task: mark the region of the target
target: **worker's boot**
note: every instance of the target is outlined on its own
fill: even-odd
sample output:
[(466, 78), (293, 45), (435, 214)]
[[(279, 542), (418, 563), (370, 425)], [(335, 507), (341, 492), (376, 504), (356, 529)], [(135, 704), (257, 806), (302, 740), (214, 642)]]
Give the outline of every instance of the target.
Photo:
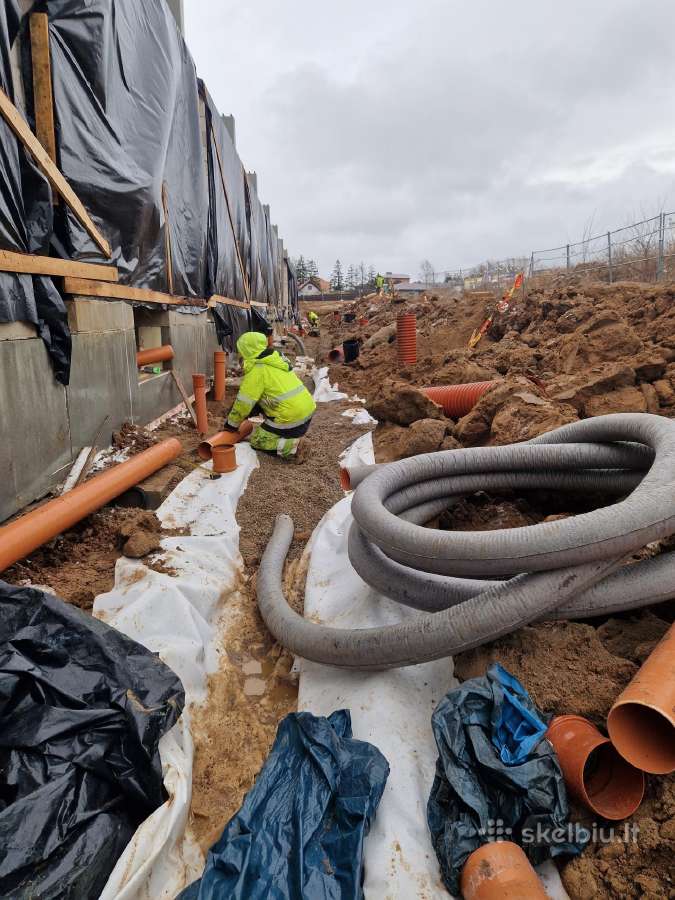
[(311, 444), (308, 439), (303, 437), (299, 440), (295, 454), (293, 457), (294, 462), (298, 465), (303, 464), (308, 458), (311, 452)]

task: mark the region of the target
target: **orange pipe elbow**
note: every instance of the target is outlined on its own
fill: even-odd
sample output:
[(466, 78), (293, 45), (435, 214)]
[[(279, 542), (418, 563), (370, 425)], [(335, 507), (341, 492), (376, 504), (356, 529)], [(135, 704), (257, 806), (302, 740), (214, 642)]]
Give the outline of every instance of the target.
[(227, 356), (226, 351), (214, 351), (214, 375), (213, 396), (215, 401), (220, 402), (224, 400), (226, 387), (226, 366)]
[(220, 474), (228, 473), (234, 471), (237, 467), (236, 454), (234, 446), (220, 445), (213, 448), (212, 453), (213, 471)]
[(139, 368), (143, 366), (171, 360), (174, 356), (174, 352), (171, 345), (164, 345), (162, 346), (138, 351), (136, 355), (137, 365)]
[(244, 439), (253, 431), (253, 425), (248, 420), (244, 420), (239, 427), (238, 432), (224, 431), (218, 432), (211, 437), (201, 442), (197, 449), (198, 454), (201, 459), (206, 461), (212, 458), (214, 448), (222, 446), (232, 446)]
[(442, 407), (446, 415), (452, 418), (460, 418), (469, 413), (484, 394), (498, 383), (493, 381), (488, 381), (453, 385), (426, 387), (421, 390), (431, 400)]
[(607, 721), (609, 735), (616, 748), (623, 758), (633, 765), (651, 774), (667, 774), (675, 770), (675, 625), (673, 625), (650, 655), (610, 710)]
[(496, 841), (484, 844), (470, 855), (463, 868), (461, 876), (461, 892), (464, 900), (504, 900), (508, 898), (515, 900), (547, 900), (548, 896), (542, 884), (523, 850), (516, 843), (505, 841)]
[(182, 444), (175, 438), (170, 438), (94, 477), (69, 492), (54, 499), (0, 528), (0, 572), (69, 528), (119, 495), (178, 457), (182, 451)]

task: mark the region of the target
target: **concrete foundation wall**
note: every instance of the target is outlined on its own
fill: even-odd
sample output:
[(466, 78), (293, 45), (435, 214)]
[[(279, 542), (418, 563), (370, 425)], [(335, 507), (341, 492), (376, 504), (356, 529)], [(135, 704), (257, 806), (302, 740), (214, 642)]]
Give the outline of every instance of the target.
[(61, 484), (82, 447), (90, 445), (104, 418), (108, 416), (99, 444), (108, 447), (112, 435), (125, 421), (144, 426), (182, 402), (169, 369), (140, 382), (135, 358), (139, 331), (147, 336), (152, 327), (172, 344), (175, 356), (169, 365), (181, 378), (188, 394), (192, 395), (192, 373), (201, 372), (213, 376), (213, 352), (218, 348), (215, 327), (209, 315), (184, 315), (171, 311), (147, 312), (120, 301), (108, 301), (92, 298), (74, 298), (67, 303), (73, 342), (71, 378), (67, 389), (55, 381), (45, 348), (32, 325), (22, 323), (0, 324), (0, 522)]

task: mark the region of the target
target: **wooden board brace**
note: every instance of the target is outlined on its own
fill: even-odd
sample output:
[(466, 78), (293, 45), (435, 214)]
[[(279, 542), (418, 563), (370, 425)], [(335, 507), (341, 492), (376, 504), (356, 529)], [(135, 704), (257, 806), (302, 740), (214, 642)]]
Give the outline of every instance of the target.
[(64, 292), (68, 294), (126, 300), (145, 303), (167, 304), (177, 306), (192, 306), (202, 308), (208, 308), (220, 304), (246, 309), (250, 309), (251, 305), (247, 302), (215, 295), (208, 299), (194, 298), (169, 294), (148, 289), (135, 288), (126, 285), (106, 283), (89, 279), (76, 277), (65, 277), (63, 282)]
[(26, 121), (4, 91), (0, 90), (0, 112), (8, 125), (15, 135), (22, 143), (26, 150), (30, 152), (40, 166), (51, 186), (68, 204), (80, 223), (106, 256), (110, 258), (112, 254), (110, 246), (93, 222), (83, 205), (43, 146), (30, 129)]
[(86, 263), (45, 256), (10, 251), (0, 249), (0, 271), (22, 273), (34, 275), (61, 276), (70, 276), (93, 279), (105, 282), (118, 282), (118, 269), (111, 265)]
[[(44, 13), (34, 13), (29, 16), (32, 69), (34, 110), (35, 114), (36, 136), (47, 152), (53, 162), (57, 164), (53, 96), (51, 70), (48, 15)], [(58, 203), (58, 194), (52, 193), (54, 206)]]

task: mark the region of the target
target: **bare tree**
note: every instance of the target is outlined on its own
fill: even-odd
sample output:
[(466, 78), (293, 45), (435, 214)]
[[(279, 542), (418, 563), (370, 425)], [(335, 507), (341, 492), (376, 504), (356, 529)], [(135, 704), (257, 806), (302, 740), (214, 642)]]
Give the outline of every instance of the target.
[(435, 270), (433, 265), (427, 258), (420, 263), (420, 280), (426, 284), (427, 286), (435, 284)]

